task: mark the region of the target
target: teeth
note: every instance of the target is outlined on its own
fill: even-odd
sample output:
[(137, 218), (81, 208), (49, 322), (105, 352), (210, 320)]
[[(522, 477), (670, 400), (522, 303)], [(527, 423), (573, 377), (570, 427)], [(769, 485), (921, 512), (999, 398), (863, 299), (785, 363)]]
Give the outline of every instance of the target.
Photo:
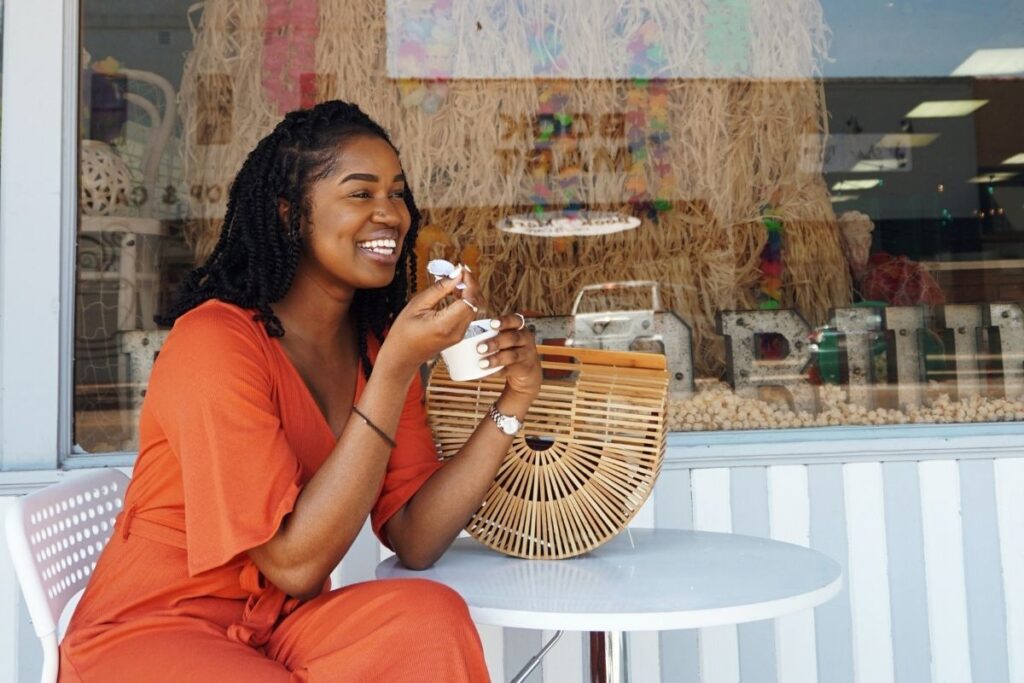
[(395, 249), (397, 245), (395, 240), (391, 239), (379, 239), (359, 243), (358, 246), (365, 249), (368, 248), (372, 249), (377, 248)]
[(390, 256), (394, 254), (397, 242), (393, 239), (378, 239), (357, 243), (357, 246), (366, 251), (376, 254), (386, 256)]

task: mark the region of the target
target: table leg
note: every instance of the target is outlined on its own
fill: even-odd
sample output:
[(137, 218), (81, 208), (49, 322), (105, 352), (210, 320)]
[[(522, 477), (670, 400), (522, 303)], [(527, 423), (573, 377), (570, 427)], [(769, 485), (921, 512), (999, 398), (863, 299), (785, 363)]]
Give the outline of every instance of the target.
[(629, 683), (629, 661), (626, 634), (620, 631), (611, 631), (607, 632), (590, 632), (590, 683)]

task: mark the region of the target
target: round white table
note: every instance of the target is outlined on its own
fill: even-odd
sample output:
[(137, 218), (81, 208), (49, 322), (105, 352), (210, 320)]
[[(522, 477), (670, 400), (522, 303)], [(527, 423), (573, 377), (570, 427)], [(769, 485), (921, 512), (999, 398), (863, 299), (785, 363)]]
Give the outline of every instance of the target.
[[(378, 564), (376, 578), (422, 578), (434, 580), (453, 588), (465, 599), (476, 623), (507, 627), (591, 632), (591, 680), (628, 681), (628, 658), (624, 635), (626, 631), (687, 629), (767, 619), (817, 606), (840, 592), (843, 574), (838, 564), (815, 550), (769, 539), (732, 534), (677, 530), (631, 529), (585, 555), (565, 560), (524, 560), (503, 555), (470, 538), (458, 538), (432, 568), (420, 572), (403, 568), (394, 556)], [(523, 680), (560, 634), (556, 635), (515, 680)]]

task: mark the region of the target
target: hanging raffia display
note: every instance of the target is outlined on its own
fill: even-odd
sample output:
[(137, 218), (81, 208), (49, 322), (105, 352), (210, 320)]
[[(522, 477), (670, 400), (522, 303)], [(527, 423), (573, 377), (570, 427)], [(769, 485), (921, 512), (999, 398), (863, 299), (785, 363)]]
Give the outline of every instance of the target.
[[(626, 526), (649, 497), (663, 461), (666, 433), (668, 376), (664, 355), (539, 346), (547, 377), (519, 432), (514, 439), (494, 481), (466, 529), (471, 535), (490, 547), (512, 556), (541, 559), (559, 559), (579, 555), (604, 543)], [(473, 382), (451, 381), (442, 360), (434, 367), (427, 390), (428, 418), (444, 459), (454, 455), (478, 426), (503, 388), (504, 380), (493, 376)]]
[[(467, 2), (463, 0), (372, 0), (356, 3), (333, 0), (207, 0), (183, 77), (181, 101), (185, 129), (186, 173), (192, 199), (191, 237), (199, 259), (208, 254), (218, 234), (228, 186), (248, 150), (278, 121), (284, 109), (334, 97), (355, 101), (392, 133), (425, 218), (417, 245), (421, 265), (435, 256), (471, 264), (494, 308), (544, 315), (567, 315), (575, 295), (584, 285), (617, 280), (656, 280), (666, 304), (694, 328), (694, 363), (701, 374), (719, 374), (723, 361), (722, 343), (713, 330), (717, 310), (756, 307), (766, 235), (760, 209), (769, 200), (787, 230), (780, 306), (796, 308), (814, 325), (823, 322), (829, 308), (850, 301), (850, 281), (821, 169), (821, 137), (827, 131), (818, 67), (827, 36), (819, 0), (642, 0), (628, 4), (582, 0), (554, 2)], [(644, 221), (637, 229), (607, 235), (542, 237), (504, 232), (494, 227), (508, 216), (574, 208), (621, 213)], [(313, 63), (303, 45), (315, 44)]]

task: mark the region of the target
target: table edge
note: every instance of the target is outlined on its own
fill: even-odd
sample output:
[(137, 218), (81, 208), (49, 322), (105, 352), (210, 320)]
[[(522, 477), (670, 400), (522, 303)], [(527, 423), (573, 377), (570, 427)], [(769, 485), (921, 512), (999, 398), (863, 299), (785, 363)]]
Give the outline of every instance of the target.
[(516, 628), (579, 631), (647, 631), (680, 630), (750, 622), (778, 617), (814, 607), (833, 598), (842, 590), (844, 574), (840, 573), (834, 580), (819, 588), (798, 595), (762, 602), (735, 606), (677, 612), (568, 613), (531, 611), (469, 606), (470, 616), (476, 624)]

